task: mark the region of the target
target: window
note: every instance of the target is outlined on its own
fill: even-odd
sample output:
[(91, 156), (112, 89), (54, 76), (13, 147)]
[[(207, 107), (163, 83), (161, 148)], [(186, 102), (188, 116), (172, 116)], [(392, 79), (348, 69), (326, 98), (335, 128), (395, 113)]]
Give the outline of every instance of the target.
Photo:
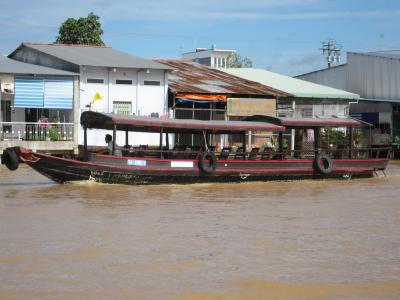
[(132, 106), (131, 102), (125, 101), (114, 101), (113, 104), (113, 109), (115, 114), (130, 115), (131, 115), (132, 110)]
[(144, 83), (144, 85), (155, 86), (160, 86), (160, 81), (155, 81), (145, 80)]
[(91, 78), (87, 78), (87, 83), (104, 83), (104, 79)]
[(309, 118), (313, 116), (313, 109), (311, 108), (302, 108), (302, 117), (305, 118)]
[(73, 109), (73, 77), (55, 76), (42, 77), (26, 76), (15, 76), (15, 84), (14, 107), (29, 108), (44, 108), (67, 109)]
[(118, 79), (116, 80), (116, 84), (132, 85), (132, 80), (128, 80)]

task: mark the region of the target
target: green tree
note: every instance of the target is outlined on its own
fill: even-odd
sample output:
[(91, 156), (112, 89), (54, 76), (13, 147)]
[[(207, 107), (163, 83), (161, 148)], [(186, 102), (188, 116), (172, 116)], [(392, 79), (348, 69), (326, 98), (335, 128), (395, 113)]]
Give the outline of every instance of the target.
[(67, 44), (75, 44), (90, 45), (103, 46), (104, 44), (101, 38), (103, 31), (101, 28), (101, 24), (98, 16), (91, 12), (86, 18), (84, 17), (78, 18), (80, 19), (69, 18), (64, 22), (61, 25), (59, 29), (59, 34), (56, 38), (56, 43)]
[(228, 56), (228, 59), (227, 68), (252, 68), (253, 64), (251, 60), (248, 58), (243, 58), (238, 54), (235, 51)]

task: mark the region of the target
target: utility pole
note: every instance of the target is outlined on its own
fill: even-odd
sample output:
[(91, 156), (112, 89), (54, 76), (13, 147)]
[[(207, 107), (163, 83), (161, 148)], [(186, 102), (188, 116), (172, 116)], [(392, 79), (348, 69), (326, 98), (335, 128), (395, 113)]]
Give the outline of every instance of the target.
[(335, 62), (339, 63), (341, 58), (341, 47), (340, 45), (336, 43), (336, 41), (332, 39), (328, 39), (327, 41), (323, 42), (322, 41), (322, 46), (323, 47), (318, 50), (322, 50), (323, 54), (324, 55), (327, 62), (328, 68), (330, 68), (333, 62)]

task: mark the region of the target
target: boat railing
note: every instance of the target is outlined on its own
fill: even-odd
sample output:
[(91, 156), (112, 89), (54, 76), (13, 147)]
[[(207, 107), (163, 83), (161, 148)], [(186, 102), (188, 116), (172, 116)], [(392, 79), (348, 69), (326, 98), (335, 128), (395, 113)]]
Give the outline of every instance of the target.
[(300, 159), (315, 158), (318, 153), (323, 153), (327, 155), (333, 159), (366, 159), (387, 158), (390, 156), (391, 148), (389, 147), (375, 147), (371, 148), (361, 147), (360, 148), (346, 149), (329, 149), (307, 150), (284, 150), (282, 154), (284, 158), (296, 158)]
[[(299, 159), (314, 159), (318, 153), (323, 153), (334, 159), (365, 159), (388, 158), (391, 150), (391, 147), (373, 148), (363, 148), (343, 149), (329, 149), (307, 150), (291, 150), (285, 149), (281, 152), (272, 148), (266, 148), (262, 149), (258, 148), (254, 148), (250, 151), (245, 151), (240, 147), (234, 150), (230, 147), (226, 147), (219, 151), (215, 151), (215, 147), (210, 147), (208, 151), (213, 152), (218, 160), (276, 160)], [(151, 149), (144, 147), (138, 147), (122, 148), (122, 155), (128, 157), (158, 158), (169, 159), (183, 159), (193, 160), (198, 159), (201, 153), (205, 151), (205, 149), (201, 147), (193, 147), (193, 148), (181, 146), (171, 149)]]
[(47, 123), (39, 122), (0, 122), (0, 141), (9, 140), (41, 141), (73, 141), (74, 123)]

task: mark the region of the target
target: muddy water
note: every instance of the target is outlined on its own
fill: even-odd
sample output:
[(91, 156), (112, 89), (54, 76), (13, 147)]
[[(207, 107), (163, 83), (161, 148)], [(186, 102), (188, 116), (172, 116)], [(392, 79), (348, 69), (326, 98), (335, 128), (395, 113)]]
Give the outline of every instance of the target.
[(306, 181), (262, 183), (136, 186), (105, 185), (90, 183), (56, 185), (24, 166), (14, 173), (0, 167), (0, 299), (257, 299), (400, 299), (400, 164), (391, 164), (387, 177), (355, 180)]

